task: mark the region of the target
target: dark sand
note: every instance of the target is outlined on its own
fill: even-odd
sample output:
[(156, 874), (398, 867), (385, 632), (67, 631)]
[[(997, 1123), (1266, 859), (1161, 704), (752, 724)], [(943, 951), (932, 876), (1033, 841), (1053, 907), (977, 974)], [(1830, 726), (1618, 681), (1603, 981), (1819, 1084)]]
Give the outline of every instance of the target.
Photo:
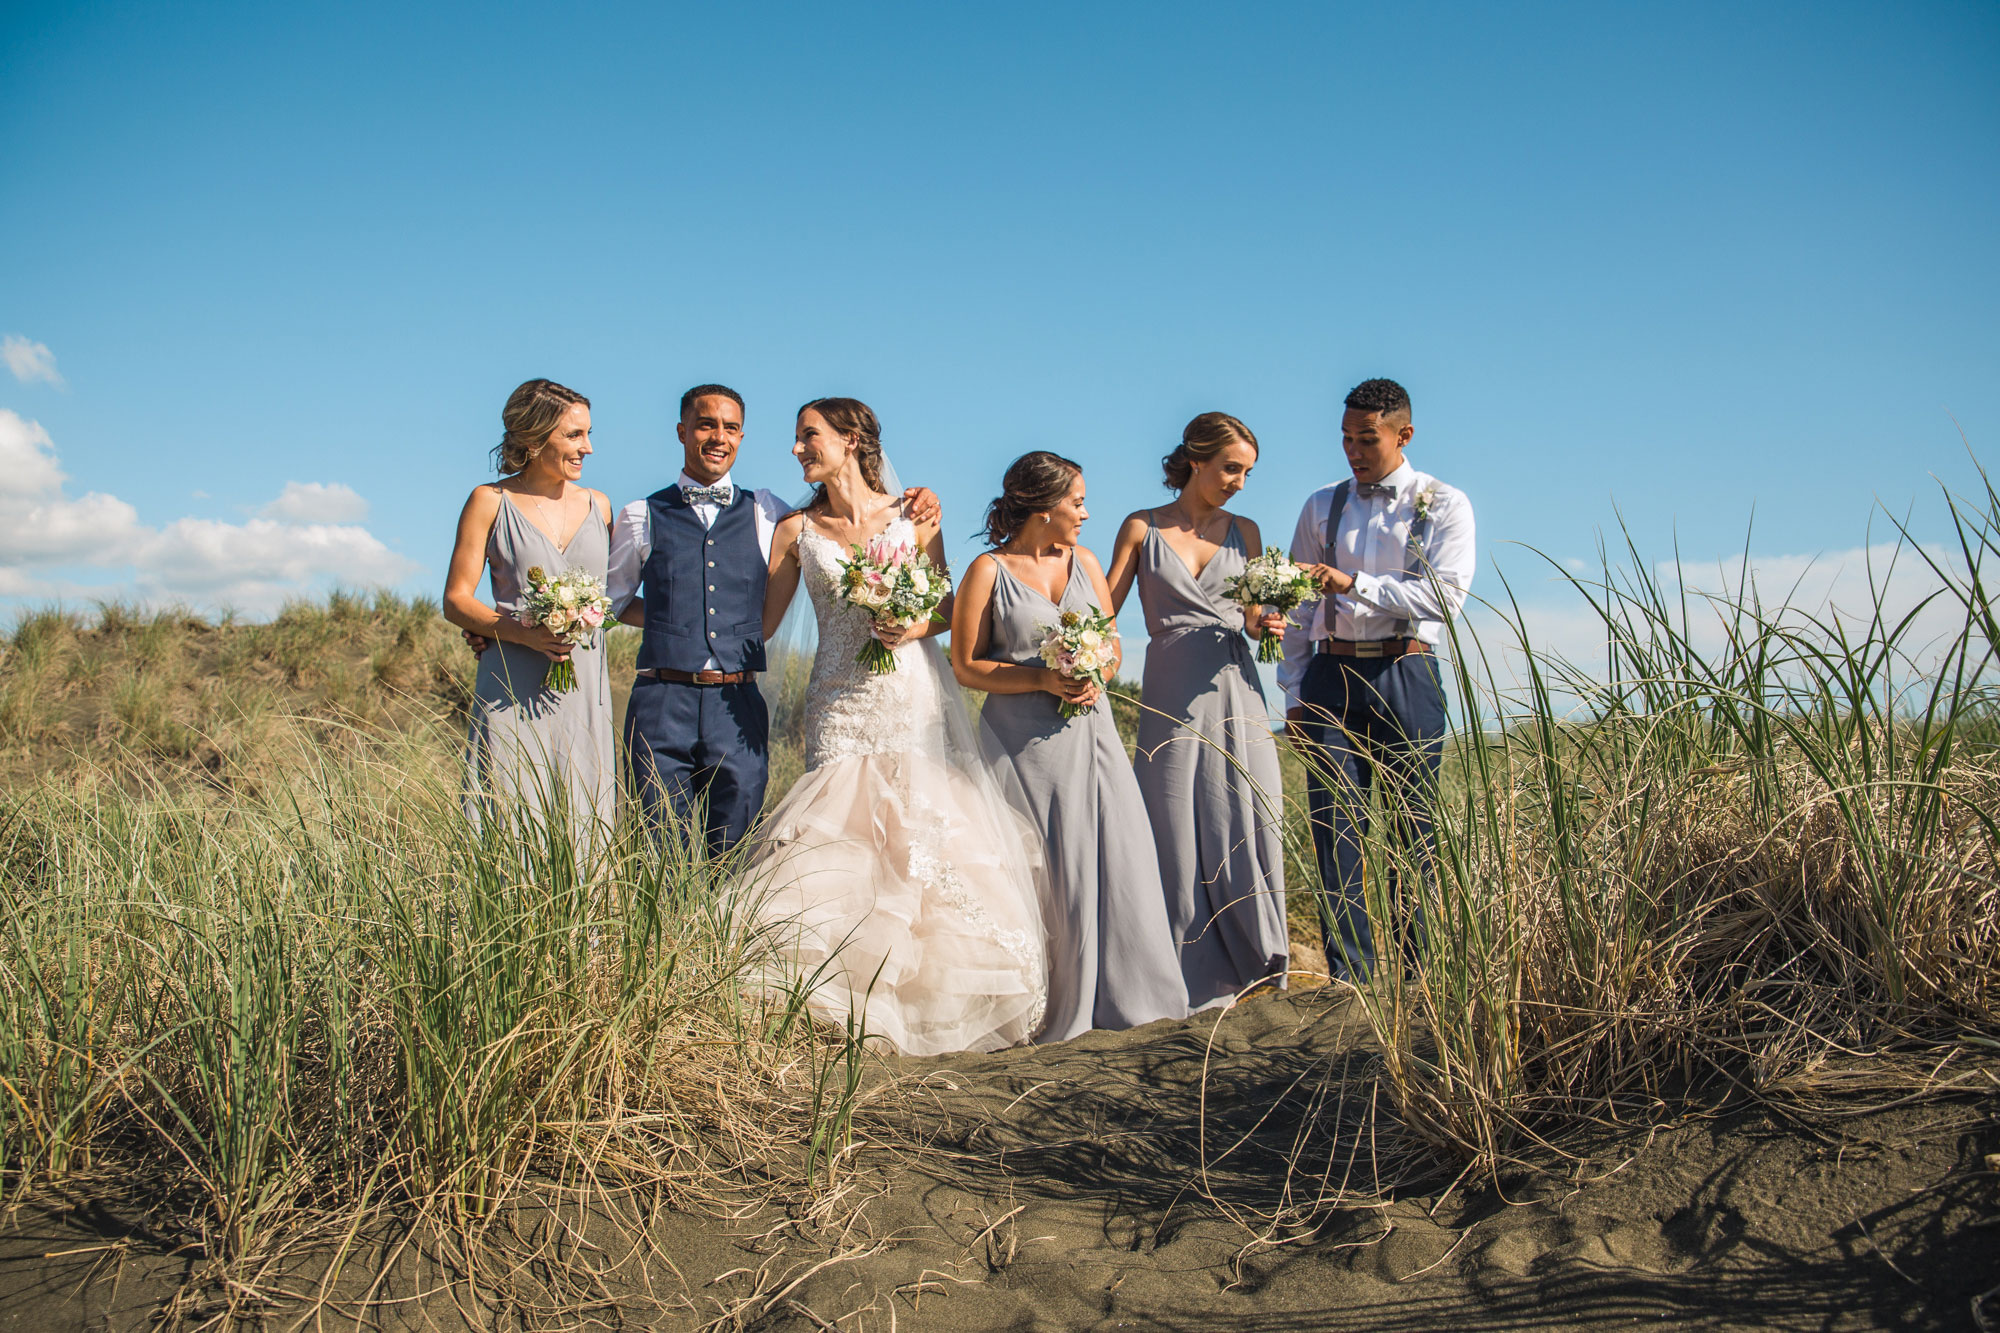
[[(1485, 1330), (1563, 1327), (1735, 1329), (1980, 1328), (1974, 1300), (2000, 1283), (2000, 1125), (1991, 1077), (1981, 1097), (1803, 1116), (1746, 1108), (1603, 1132), (1477, 1188), (1424, 1168), (1388, 1125), (1371, 1133), (1369, 1056), (1352, 1000), (1311, 992), (1250, 1000), (1227, 1016), (1089, 1036), (1058, 1047), (892, 1064), (905, 1081), (873, 1110), (875, 1134), (905, 1136), (915, 1147), (865, 1150), (842, 1177), (860, 1211), (832, 1232), (770, 1210), (732, 1222), (667, 1212), (653, 1217), (640, 1243), (598, 1211), (522, 1209), (481, 1250), (481, 1282), (466, 1282), (463, 1259), (376, 1233), (314, 1306), (328, 1251), (308, 1247), (253, 1279), (266, 1304), (233, 1294), (271, 1328), (755, 1327), (784, 1329)], [(133, 1210), (24, 1205), (0, 1227), (0, 1333), (144, 1329), (197, 1266), (128, 1220)], [(1357, 1194), (1373, 1172), (1391, 1187), (1379, 1205), (1324, 1209), (1300, 1224), (1329, 1162)], [(1335, 1133), (1296, 1141), (1306, 1104), (1344, 1089)], [(191, 1326), (222, 1313), (232, 1293), (211, 1284), (180, 1310)], [(1981, 1308), (2000, 1328), (2000, 1295)]]

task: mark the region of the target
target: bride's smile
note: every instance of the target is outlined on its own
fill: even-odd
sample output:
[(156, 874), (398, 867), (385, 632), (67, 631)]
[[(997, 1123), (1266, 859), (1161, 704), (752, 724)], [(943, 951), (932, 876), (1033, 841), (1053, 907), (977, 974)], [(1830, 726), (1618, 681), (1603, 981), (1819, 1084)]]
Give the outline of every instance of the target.
[(809, 409), (800, 414), (792, 454), (801, 463), (803, 480), (812, 483), (823, 484), (839, 474), (852, 450), (840, 434), (832, 430), (819, 413)]

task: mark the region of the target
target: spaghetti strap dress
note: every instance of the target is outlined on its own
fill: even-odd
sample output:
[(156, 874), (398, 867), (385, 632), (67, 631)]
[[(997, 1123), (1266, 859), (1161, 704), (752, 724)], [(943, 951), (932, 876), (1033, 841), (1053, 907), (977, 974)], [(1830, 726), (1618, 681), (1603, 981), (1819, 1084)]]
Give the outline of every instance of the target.
[[(615, 814), (617, 790), (611, 700), (603, 630), (572, 654), (578, 685), (573, 690), (555, 693), (542, 685), (550, 661), (530, 647), (498, 640), (480, 654), (471, 705), (465, 761), (465, 812), (475, 824), (505, 806), (536, 822), (565, 821), (579, 857), (606, 845)], [(603, 582), (607, 573), (610, 536), (595, 507), (562, 548), (528, 519), (504, 491), (487, 547), (493, 603), (502, 616), (517, 616), (528, 569), (540, 566), (553, 575), (579, 566)]]
[[(1105, 697), (1083, 716), (1064, 720), (1056, 695), (1041, 692), (989, 695), (981, 714), (982, 744), (1011, 763), (1046, 843), (1050, 882), (1048, 1019), (1037, 1041), (1067, 1040), (1093, 1028), (1122, 1029), (1165, 1018), (1186, 1017), (1187, 1001), (1143, 801)], [(1017, 665), (1041, 666), (1037, 643), (1064, 610), (1095, 612), (1090, 582), (1074, 560), (1059, 604), (1030, 589), (996, 560), (988, 657)]]
[(1262, 979), (1284, 983), (1289, 956), (1282, 846), (1282, 784), (1277, 750), (1240, 607), (1222, 596), (1227, 579), (1243, 570), (1248, 557), (1234, 519), (1221, 546), (1197, 575), (1149, 521), (1135, 575), (1149, 633), (1134, 768), (1151, 823), (1168, 910), (1192, 1007), (1220, 1005)]

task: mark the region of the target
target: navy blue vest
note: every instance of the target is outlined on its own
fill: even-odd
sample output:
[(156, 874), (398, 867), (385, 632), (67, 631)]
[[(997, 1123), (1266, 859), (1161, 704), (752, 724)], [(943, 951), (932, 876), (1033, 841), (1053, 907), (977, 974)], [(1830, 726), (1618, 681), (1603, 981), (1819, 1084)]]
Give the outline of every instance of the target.
[(651, 552), (641, 571), (640, 588), (645, 603), (644, 636), (637, 662), (639, 669), (696, 672), (711, 658), (722, 671), (762, 671), (765, 667), (762, 621), (768, 570), (757, 539), (754, 492), (738, 487), (731, 504), (721, 510), (707, 529), (675, 485), (649, 496)]

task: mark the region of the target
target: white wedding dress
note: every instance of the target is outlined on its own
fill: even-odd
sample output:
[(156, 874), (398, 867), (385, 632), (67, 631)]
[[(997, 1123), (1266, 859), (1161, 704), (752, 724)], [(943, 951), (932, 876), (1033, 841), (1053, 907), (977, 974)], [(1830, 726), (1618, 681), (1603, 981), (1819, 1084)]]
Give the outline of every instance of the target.
[[(761, 976), (767, 989), (781, 993), (803, 983), (810, 1012), (832, 1025), (855, 1025), (908, 1055), (995, 1050), (1027, 1041), (1040, 1029), (1046, 1012), (1045, 855), (1035, 828), (1005, 786), (1013, 776), (984, 764), (955, 682), (934, 639), (924, 639), (895, 649), (896, 670), (876, 675), (854, 660), (869, 634), (869, 618), (833, 592), (844, 548), (806, 523), (799, 540), (801, 574), (817, 622), (818, 644), (806, 696), (806, 772), (771, 813), (732, 896), (773, 949)], [(898, 516), (886, 534), (915, 542), (910, 522)]]

